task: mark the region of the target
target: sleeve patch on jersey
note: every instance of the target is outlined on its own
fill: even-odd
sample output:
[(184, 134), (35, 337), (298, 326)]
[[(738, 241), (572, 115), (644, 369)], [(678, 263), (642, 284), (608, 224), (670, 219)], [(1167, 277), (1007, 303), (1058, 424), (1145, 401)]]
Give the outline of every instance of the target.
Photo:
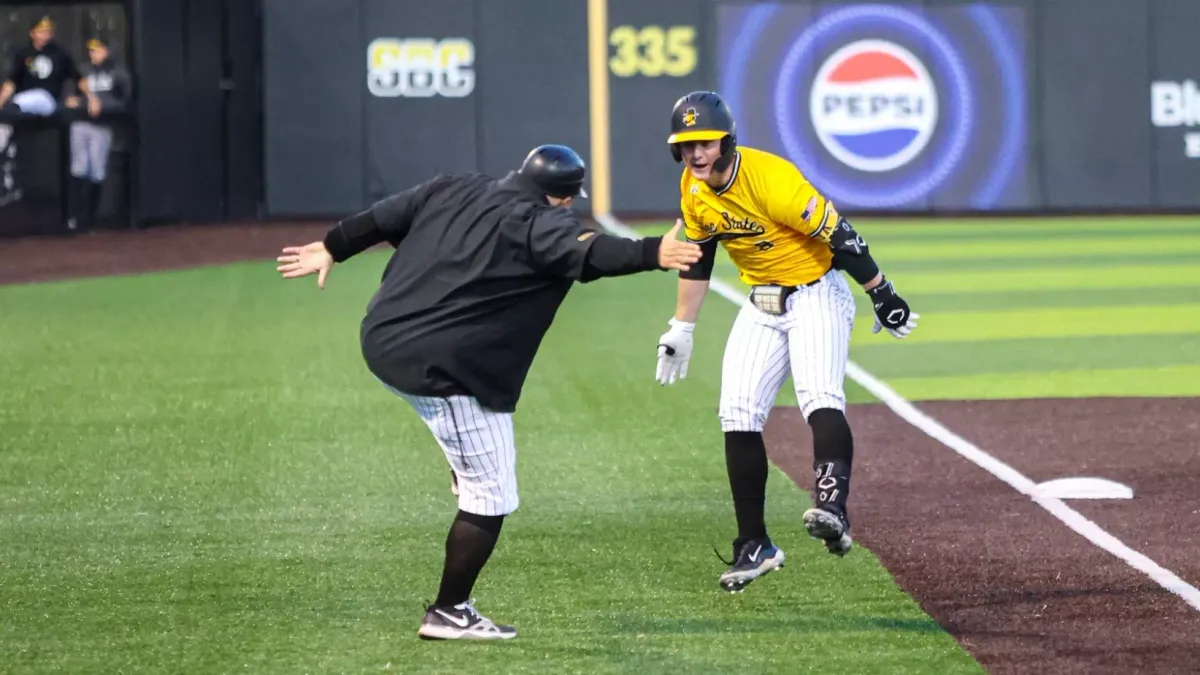
[(810, 237), (821, 239), (828, 241), (832, 228), (837, 226), (840, 216), (837, 211), (832, 202), (827, 201), (824, 215), (821, 220), (819, 225), (812, 233)]
[(811, 218), (818, 205), (818, 200), (816, 196), (811, 197), (801, 215), (801, 221), (808, 222)]

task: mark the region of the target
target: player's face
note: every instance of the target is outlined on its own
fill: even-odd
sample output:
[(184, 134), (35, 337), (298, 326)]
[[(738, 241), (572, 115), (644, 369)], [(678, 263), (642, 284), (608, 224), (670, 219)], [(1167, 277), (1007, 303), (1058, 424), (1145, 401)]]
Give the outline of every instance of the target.
[(48, 28), (40, 28), (30, 32), (31, 41), (35, 49), (40, 49), (46, 45), (50, 40), (52, 36), (52, 30)]
[(108, 57), (108, 50), (102, 47), (95, 47), (88, 50), (90, 62), (94, 65), (99, 65)]
[(690, 141), (681, 144), (681, 155), (694, 176), (700, 180), (706, 180), (711, 174), (713, 164), (720, 158), (720, 140), (708, 140), (706, 141)]

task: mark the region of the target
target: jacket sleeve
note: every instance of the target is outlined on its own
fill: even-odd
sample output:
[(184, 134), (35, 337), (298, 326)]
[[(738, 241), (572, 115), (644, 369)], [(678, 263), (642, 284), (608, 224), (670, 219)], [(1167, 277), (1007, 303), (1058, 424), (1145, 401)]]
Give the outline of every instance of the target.
[(531, 224), (529, 236), (529, 248), (535, 266), (553, 275), (585, 283), (601, 278), (620, 276), (659, 269), (657, 251), (661, 237), (652, 237), (639, 240), (632, 240), (606, 234), (583, 226), (572, 211), (562, 208), (546, 208), (536, 212)]
[(129, 109), (132, 98), (132, 82), (128, 71), (123, 66), (117, 66), (113, 71), (112, 76), (114, 80), (112, 90), (103, 94), (102, 101), (103, 107), (106, 112), (119, 114), (125, 112)]
[(14, 50), (10, 56), (9, 62), (9, 66), (5, 75), (5, 82), (11, 82), (15, 88), (20, 78), (24, 67), (22, 57), (22, 50), (18, 48)]
[(341, 262), (378, 244), (388, 242), (395, 248), (408, 233), (414, 219), (428, 198), (431, 191), (447, 177), (440, 175), (433, 179), (386, 198), (377, 202), (367, 209), (340, 221), (325, 235), (324, 244), (336, 262)]

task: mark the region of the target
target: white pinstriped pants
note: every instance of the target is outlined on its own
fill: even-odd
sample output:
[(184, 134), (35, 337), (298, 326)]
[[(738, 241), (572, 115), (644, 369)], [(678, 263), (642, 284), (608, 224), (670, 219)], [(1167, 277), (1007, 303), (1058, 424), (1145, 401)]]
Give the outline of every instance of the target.
[(409, 403), (431, 431), (457, 478), (459, 510), (478, 515), (491, 516), (506, 515), (516, 510), (519, 504), (516, 475), (516, 453), (511, 413), (500, 413), (484, 409), (474, 397), (466, 396), (435, 397), (419, 396), (399, 391), (385, 384), (386, 388)]
[(791, 374), (799, 406), (806, 421), (813, 411), (823, 408), (845, 409), (844, 379), (855, 312), (855, 303), (850, 287), (839, 272), (831, 269), (817, 284), (797, 289), (788, 299), (785, 313), (778, 316), (765, 313), (747, 302), (737, 316), (727, 341), (723, 359), (719, 414), (723, 431), (762, 431), (782, 385)]

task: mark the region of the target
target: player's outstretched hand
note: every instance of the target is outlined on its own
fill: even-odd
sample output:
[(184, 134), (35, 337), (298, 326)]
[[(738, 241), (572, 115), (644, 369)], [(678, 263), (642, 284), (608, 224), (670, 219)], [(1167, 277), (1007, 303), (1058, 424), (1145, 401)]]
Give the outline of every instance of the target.
[(686, 378), (688, 364), (692, 352), (694, 323), (684, 322), (673, 318), (669, 321), (670, 329), (660, 337), (658, 347), (658, 360), (656, 378), (660, 385), (668, 385)]
[(282, 254), (276, 259), (280, 264), (276, 267), (285, 279), (297, 278), (313, 274), (318, 274), (318, 287), (323, 289), (329, 272), (334, 264), (333, 258), (320, 240), (301, 247), (286, 247), (282, 249)]
[(919, 315), (911, 311), (907, 302), (897, 295), (894, 287), (891, 282), (885, 278), (881, 284), (867, 292), (871, 298), (875, 315), (875, 322), (872, 329), (872, 333), (877, 333), (885, 328), (890, 334), (899, 339), (907, 337), (916, 326)]
[(701, 248), (695, 244), (677, 239), (678, 234), (683, 225), (682, 219), (678, 219), (670, 231), (664, 235), (660, 244), (658, 255), (659, 264), (661, 268), (687, 272), (691, 264), (698, 262), (702, 256)]

